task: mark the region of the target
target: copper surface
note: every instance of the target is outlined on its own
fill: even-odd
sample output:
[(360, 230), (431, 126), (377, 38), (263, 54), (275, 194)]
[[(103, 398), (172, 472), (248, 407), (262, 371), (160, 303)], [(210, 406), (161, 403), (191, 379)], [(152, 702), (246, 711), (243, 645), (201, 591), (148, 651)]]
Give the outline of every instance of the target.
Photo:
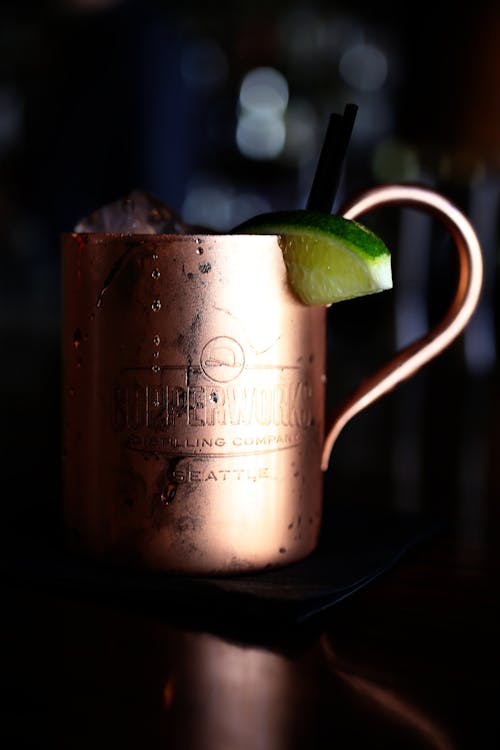
[(70, 234), (63, 237), (64, 491), (67, 532), (77, 549), (101, 558), (152, 568), (194, 573), (221, 573), (284, 564), (304, 557), (315, 547), (320, 527), (322, 496), (321, 453), (324, 433), (325, 309), (304, 306), (290, 291), (277, 237), (215, 236), (145, 236)]
[(454, 300), (443, 322), (420, 341), (404, 350), (341, 404), (324, 443), (325, 336), (326, 308), (305, 306), (291, 293), (277, 236), (64, 234), (63, 238), (63, 479), (65, 519), (69, 543), (84, 554), (137, 567), (197, 574), (231, 573), (287, 564), (307, 556), (317, 545), (322, 511), (322, 469), (326, 468), (334, 441), (348, 420), (443, 350), (462, 331), (477, 303), (481, 282), (481, 256), (477, 239), (467, 219), (442, 196), (421, 188), (394, 185), (368, 191), (343, 211), (351, 219), (379, 205), (406, 204), (430, 210), (443, 220), (455, 240), (460, 260), (460, 279)]
[(464, 329), (476, 308), (481, 292), (483, 269), (482, 256), (479, 242), (473, 227), (461, 211), (442, 195), (429, 189), (417, 186), (393, 184), (374, 188), (358, 195), (340, 211), (346, 218), (354, 219), (369, 211), (384, 205), (400, 205), (422, 209), (431, 213), (442, 222), (451, 235), (458, 253), (459, 269), (456, 293), (444, 318), (424, 336), (395, 355), (392, 360), (363, 382), (355, 392), (337, 407), (329, 425), (322, 455), (322, 469), (327, 470), (333, 446), (342, 429), (352, 417), (414, 374), (422, 367), (451, 344)]

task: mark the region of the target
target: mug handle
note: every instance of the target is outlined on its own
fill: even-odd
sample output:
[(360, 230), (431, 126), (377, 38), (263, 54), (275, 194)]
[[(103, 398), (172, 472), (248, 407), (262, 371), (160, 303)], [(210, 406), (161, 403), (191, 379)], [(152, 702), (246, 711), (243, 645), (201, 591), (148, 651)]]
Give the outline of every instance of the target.
[(398, 205), (424, 209), (441, 221), (452, 236), (458, 253), (459, 263), (459, 278), (454, 298), (444, 318), (425, 335), (396, 354), (389, 362), (368, 378), (349, 396), (338, 405), (333, 414), (323, 446), (321, 465), (323, 472), (327, 469), (333, 446), (340, 432), (351, 418), (412, 375), (451, 344), (463, 330), (474, 312), (480, 296), (482, 280), (482, 254), (477, 236), (469, 221), (459, 209), (439, 193), (423, 187), (399, 184), (389, 184), (368, 190), (353, 198), (340, 212), (345, 218), (353, 219), (379, 206)]

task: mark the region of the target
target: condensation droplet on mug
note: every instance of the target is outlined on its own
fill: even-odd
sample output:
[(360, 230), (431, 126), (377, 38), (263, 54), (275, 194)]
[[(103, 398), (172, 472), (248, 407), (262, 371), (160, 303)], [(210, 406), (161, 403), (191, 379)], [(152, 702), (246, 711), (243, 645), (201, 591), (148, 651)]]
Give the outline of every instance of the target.
[(203, 246), (202, 248), (201, 246), (196, 249), (196, 253), (199, 255), (202, 255), (204, 252)]
[(153, 343), (155, 346), (159, 346), (161, 340), (159, 335), (157, 334), (153, 336)]
[(159, 399), (155, 399), (153, 402), (153, 406), (156, 408), (158, 408), (160, 406), (160, 402)]
[(173, 500), (175, 496), (177, 489), (177, 484), (173, 483), (169, 483), (162, 491), (161, 496), (161, 500), (165, 505), (169, 505)]
[(152, 258), (153, 260), (157, 260), (158, 259), (158, 255), (156, 252), (152, 254)]
[(82, 333), (80, 328), (76, 328), (73, 335), (73, 345), (74, 349), (78, 349), (80, 347), (82, 339)]
[(154, 351), (156, 352), (153, 352), (153, 357), (154, 359), (158, 359), (159, 357), (160, 356), (158, 351)]
[(152, 368), (151, 367), (153, 373), (159, 373), (161, 369), (159, 365), (153, 365)]
[(217, 392), (214, 391), (210, 393), (209, 398), (210, 402), (215, 403), (219, 402), (218, 401), (219, 396), (218, 396)]
[(154, 280), (157, 280), (160, 276), (161, 275), (159, 269), (155, 268), (152, 272), (151, 275)]
[(157, 298), (154, 300), (153, 301), (151, 306), (153, 311), (156, 312), (160, 310), (161, 308), (161, 301)]

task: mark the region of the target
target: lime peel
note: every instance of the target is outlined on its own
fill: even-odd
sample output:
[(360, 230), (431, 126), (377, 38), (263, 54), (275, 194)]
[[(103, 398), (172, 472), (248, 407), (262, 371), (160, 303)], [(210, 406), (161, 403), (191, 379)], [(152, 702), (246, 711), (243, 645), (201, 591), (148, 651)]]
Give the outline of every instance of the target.
[(392, 276), (389, 250), (381, 239), (362, 224), (339, 216), (306, 210), (298, 210), (258, 215), (232, 231), (239, 234), (267, 234), (280, 235), (279, 243), (283, 253), (289, 283), (302, 302), (308, 305), (327, 305), (340, 301), (378, 292), (392, 288)]

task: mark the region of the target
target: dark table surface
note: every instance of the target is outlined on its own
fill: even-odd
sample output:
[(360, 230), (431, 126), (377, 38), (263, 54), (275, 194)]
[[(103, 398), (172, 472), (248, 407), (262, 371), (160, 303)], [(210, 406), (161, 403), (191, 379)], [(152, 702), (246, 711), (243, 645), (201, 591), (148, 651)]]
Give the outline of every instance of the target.
[(413, 549), (394, 569), (307, 625), (256, 631), (244, 627), (225, 633), (223, 621), (214, 629), (200, 628), (195, 619), (183, 618), (167, 607), (137, 606), (8, 582), (3, 589), (3, 624), (7, 632), (2, 640), (3, 690), (1, 731), (8, 738), (4, 747), (49, 747), (236, 748), (476, 748), (480, 750), (499, 747), (498, 714), (500, 691), (498, 649), (498, 554), (494, 536), (481, 544), (463, 546), (452, 530)]

